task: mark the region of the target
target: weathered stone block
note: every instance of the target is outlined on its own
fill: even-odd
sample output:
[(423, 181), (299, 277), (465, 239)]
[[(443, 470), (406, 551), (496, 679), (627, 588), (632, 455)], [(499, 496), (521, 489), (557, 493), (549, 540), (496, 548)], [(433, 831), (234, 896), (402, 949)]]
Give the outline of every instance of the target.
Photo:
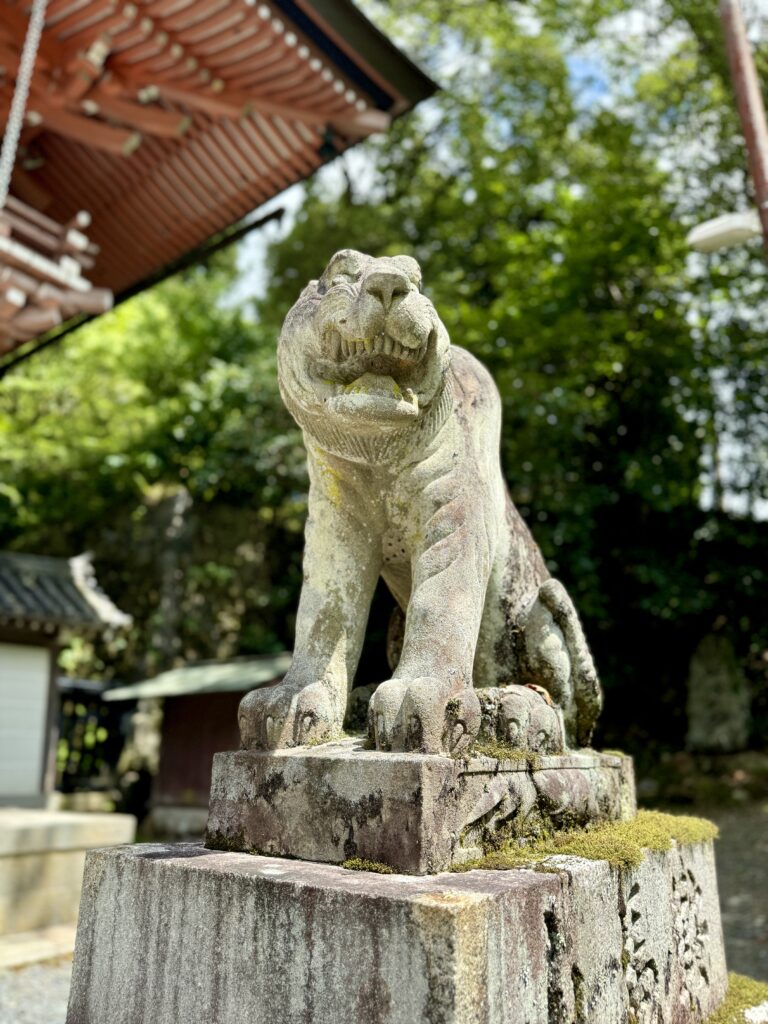
[(228, 1024), (594, 1024), (698, 1024), (721, 1002), (727, 983), (711, 842), (648, 855), (641, 867), (619, 871), (605, 862), (553, 857), (536, 870), (478, 871), (422, 877), (351, 872), (334, 866), (233, 853), (212, 852), (195, 845), (147, 845), (91, 852), (87, 860), (67, 1024), (172, 1024), (193, 1019)]
[(727, 985), (716, 873), (710, 844), (699, 843), (679, 847), (667, 854), (649, 853), (639, 866), (619, 873), (619, 895), (622, 925), (626, 989), (632, 1024), (654, 1024), (658, 1021), (684, 1022), (704, 1020), (713, 1008), (713, 993), (723, 996)]
[(233, 751), (214, 756), (206, 846), (212, 849), (268, 854), (339, 863), (353, 856), (382, 862), (399, 871), (418, 874), (439, 871), (481, 855), (483, 842), (503, 828), (508, 835), (520, 835), (535, 822), (543, 821), (559, 826), (632, 817), (636, 809), (631, 759), (620, 756), (582, 752), (506, 761), (481, 756), (467, 761), (427, 754), (384, 754), (366, 749), (361, 739), (347, 739), (308, 748), (274, 751)]
[(481, 855), (483, 842), (500, 830), (506, 835), (523, 835), (543, 822), (559, 827), (632, 817), (635, 807), (631, 760), (623, 756), (581, 752), (505, 761), (480, 756), (467, 761), (432, 755), (382, 753), (364, 749), (362, 740), (348, 740), (312, 747), (277, 750), (228, 752), (215, 754), (206, 845), (210, 848), (295, 857), (338, 864), (353, 856), (380, 862), (406, 873), (433, 873)]

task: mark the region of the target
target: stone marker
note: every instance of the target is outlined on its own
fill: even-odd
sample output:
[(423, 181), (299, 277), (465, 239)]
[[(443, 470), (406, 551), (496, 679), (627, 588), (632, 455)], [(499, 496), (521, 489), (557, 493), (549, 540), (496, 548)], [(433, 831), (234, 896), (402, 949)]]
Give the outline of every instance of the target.
[(700, 641), (690, 661), (687, 704), (688, 726), (686, 745), (690, 751), (727, 753), (744, 750), (748, 746), (751, 722), (751, 698), (749, 682), (737, 658), (731, 641), (723, 634), (709, 634)]
[[(421, 292), (421, 270), (410, 257), (373, 258), (345, 249), (306, 288), (285, 321), (278, 349), (280, 386), (286, 404), (305, 434), (311, 482), (302, 587), (292, 665), (283, 683), (247, 694), (238, 711), (243, 749), (215, 757), (206, 849), (195, 846), (146, 846), (91, 854), (87, 862), (68, 1024), (174, 1024), (189, 1020), (244, 1024), (699, 1024), (721, 1002), (727, 984), (711, 841), (649, 853), (638, 867), (617, 869), (606, 861), (553, 857), (530, 869), (438, 874), (505, 842), (524, 844), (543, 832), (632, 818), (636, 807), (630, 759), (586, 750), (603, 698), (576, 610), (562, 585), (549, 576), (538, 548), (507, 493), (499, 465), (500, 398), (487, 372), (469, 353), (452, 345), (433, 305)], [(398, 603), (388, 644), (394, 671), (370, 698), (367, 739), (342, 739), (341, 731), (374, 589), (381, 575)], [(350, 871), (334, 865), (353, 857), (395, 874)]]

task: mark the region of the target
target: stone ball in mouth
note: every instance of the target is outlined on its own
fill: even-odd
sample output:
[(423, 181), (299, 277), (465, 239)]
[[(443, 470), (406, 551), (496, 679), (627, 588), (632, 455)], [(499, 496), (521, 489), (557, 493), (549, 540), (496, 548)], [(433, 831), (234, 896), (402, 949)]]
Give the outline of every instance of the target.
[(410, 419), (419, 415), (419, 401), (416, 392), (409, 387), (401, 386), (392, 376), (372, 373), (364, 373), (349, 384), (340, 386), (336, 394), (327, 401), (327, 411), (356, 419), (394, 422)]

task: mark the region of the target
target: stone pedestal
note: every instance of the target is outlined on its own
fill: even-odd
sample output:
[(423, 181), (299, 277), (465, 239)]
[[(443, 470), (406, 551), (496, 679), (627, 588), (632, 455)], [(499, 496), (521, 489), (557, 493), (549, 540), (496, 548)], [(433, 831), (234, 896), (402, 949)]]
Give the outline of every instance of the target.
[(631, 758), (586, 751), (555, 755), (522, 754), (513, 761), (480, 756), (465, 760), (432, 755), (382, 753), (365, 749), (363, 741), (351, 739), (319, 746), (262, 752), (242, 751), (215, 754), (206, 845), (214, 849), (295, 857), (337, 864), (354, 857), (385, 864), (400, 872), (418, 874), (440, 871), (483, 855), (483, 846), (495, 837), (523, 836), (542, 828), (568, 828), (632, 817), (636, 810)]
[(711, 842), (649, 854), (639, 867), (617, 870), (605, 862), (555, 856), (535, 869), (412, 876), (371, 874), (320, 864), (235, 853), (212, 852), (196, 845), (146, 845), (91, 852), (87, 859), (67, 1024), (175, 1024), (190, 1020), (229, 1024), (623, 1024), (699, 1024), (721, 1002), (727, 983)]

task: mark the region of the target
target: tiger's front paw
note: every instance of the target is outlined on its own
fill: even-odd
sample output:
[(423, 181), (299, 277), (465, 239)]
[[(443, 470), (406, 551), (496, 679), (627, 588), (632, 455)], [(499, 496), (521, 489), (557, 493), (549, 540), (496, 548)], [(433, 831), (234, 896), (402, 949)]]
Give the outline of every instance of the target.
[(240, 704), (238, 718), (243, 749), (264, 749), (269, 750), (302, 745), (332, 739), (341, 733), (343, 718), (343, 704), (336, 700), (328, 684), (317, 682), (302, 686), (285, 681), (271, 688), (253, 690), (244, 697)]
[(479, 731), (481, 719), (481, 707), (476, 692), (470, 687), (450, 688), (436, 678), (424, 677), (411, 681), (407, 686), (401, 712), (404, 741), (404, 749), (416, 752), (435, 754), (457, 754), (469, 746)]
[(368, 715), (368, 736), (375, 744), (377, 750), (383, 751), (404, 750), (401, 712), (407, 684), (403, 680), (392, 679), (380, 684), (375, 691), (370, 701)]

